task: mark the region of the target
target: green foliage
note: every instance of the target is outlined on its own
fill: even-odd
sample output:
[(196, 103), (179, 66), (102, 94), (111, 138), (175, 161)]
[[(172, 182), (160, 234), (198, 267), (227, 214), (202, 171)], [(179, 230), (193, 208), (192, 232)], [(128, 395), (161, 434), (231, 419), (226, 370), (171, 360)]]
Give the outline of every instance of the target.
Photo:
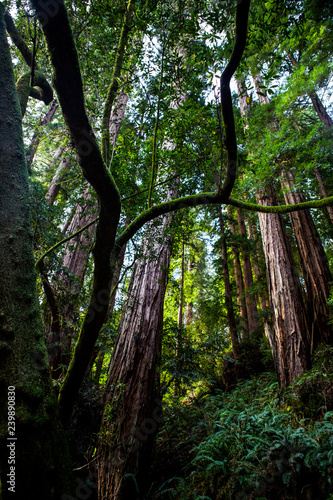
[[(177, 477), (167, 479), (155, 492), (151, 499), (162, 500), (171, 498), (188, 499), (208, 498), (213, 499), (229, 499), (262, 498), (266, 499), (283, 498), (307, 498), (303, 494), (311, 495), (315, 492), (324, 498), (333, 493), (333, 485), (331, 480), (333, 472), (333, 410), (318, 414), (314, 407), (309, 408), (309, 418), (302, 418), (290, 404), (290, 392), (294, 393), (294, 401), (301, 396), (295, 392), (295, 387), (304, 384), (304, 377), (295, 381), (294, 388), (280, 392), (275, 375), (271, 373), (264, 373), (257, 378), (239, 382), (231, 394), (216, 390), (214, 395), (202, 395), (191, 401), (190, 406), (171, 406), (165, 410), (165, 425), (161, 432), (159, 439), (160, 447), (167, 436), (173, 449), (178, 449), (182, 446), (193, 444), (187, 465)], [(314, 368), (307, 375), (308, 383), (315, 380), (325, 357), (327, 370), (332, 374), (332, 365), (328, 365), (332, 349), (327, 347), (318, 350)]]

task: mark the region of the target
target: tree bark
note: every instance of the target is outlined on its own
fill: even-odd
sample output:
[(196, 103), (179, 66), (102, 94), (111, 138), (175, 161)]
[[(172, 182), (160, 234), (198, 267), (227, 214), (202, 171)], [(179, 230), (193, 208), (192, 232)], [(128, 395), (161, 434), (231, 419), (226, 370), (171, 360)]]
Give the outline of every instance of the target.
[[(53, 205), (59, 193), (61, 186), (62, 181), (71, 164), (71, 157), (69, 156), (61, 160), (59, 165), (52, 179), (51, 183), (45, 196), (46, 203), (51, 206)], [(56, 158), (60, 151), (60, 155), (64, 153), (65, 147), (60, 146), (56, 152)], [(55, 156), (52, 161), (52, 163), (55, 159)]]
[(320, 121), (330, 130), (333, 126), (333, 122), (331, 118), (328, 114), (325, 107), (323, 105), (321, 101), (315, 91), (312, 91), (308, 94)]
[[(190, 300), (186, 305), (186, 322), (185, 320), (186, 327), (188, 327), (192, 324), (193, 320), (193, 302)], [(188, 262), (188, 266), (187, 271), (189, 276), (191, 276), (191, 273), (193, 269), (193, 261), (190, 254), (189, 255)], [(192, 286), (191, 289), (192, 291)]]
[[(237, 295), (237, 299), (241, 320), (242, 337), (248, 337), (249, 333), (249, 329), (248, 320), (247, 310), (245, 300), (245, 290), (242, 271), (239, 255), (238, 248), (232, 238), (231, 240), (231, 247), (233, 258), (235, 279), (238, 293)], [(231, 208), (228, 205), (227, 210), (229, 224), (229, 228), (232, 235), (235, 240), (236, 234), (235, 228), (232, 216)]]
[[(292, 255), (290, 244), (287, 238), (280, 214), (269, 214), (259, 213), (259, 218), (266, 263), (269, 293), (273, 317), (273, 338), (269, 338), (278, 376), (280, 387), (284, 388), (296, 377), (300, 375), (310, 367), (310, 338), (305, 308), (303, 301), (301, 288)], [(258, 202), (262, 205), (275, 205), (277, 201), (272, 186), (266, 195), (258, 195)]]
[[(40, 134), (37, 132), (35, 132), (30, 143), (29, 148), (27, 154), (27, 161), (28, 169), (31, 169), (32, 164), (37, 150), (40, 142)], [(53, 118), (55, 113), (59, 106), (55, 99), (51, 104), (47, 112), (40, 122), (40, 126), (44, 126), (51, 122)]]
[[(329, 317), (329, 312), (327, 303), (330, 295), (330, 288), (329, 284), (332, 279), (326, 255), (311, 215), (310, 210), (302, 210), (289, 214), (298, 249), (300, 256), (300, 263), (307, 291), (306, 296), (306, 302), (309, 321), (309, 327), (311, 334), (311, 352), (313, 346), (317, 345), (319, 341), (324, 341), (328, 343), (332, 343), (332, 335), (331, 328), (328, 323)], [(293, 204), (299, 203), (305, 201), (305, 196), (295, 190), (295, 182), (294, 177), (291, 171), (283, 171), (281, 183), (284, 190), (284, 196), (286, 203)]]
[[(245, 293), (245, 300), (247, 312), (248, 323), (249, 333), (251, 337), (255, 334), (258, 327), (257, 314), (257, 309), (256, 300), (254, 295), (251, 296), (251, 289), (253, 286), (253, 280), (251, 263), (248, 251), (246, 248), (246, 241), (243, 242), (242, 249), (243, 273), (244, 277)], [(239, 234), (245, 239), (247, 239), (246, 229), (244, 220), (241, 209), (237, 209), (238, 225)]]
[[(316, 167), (313, 168), (314, 172), (320, 187), (320, 191), (323, 198), (327, 198), (328, 196), (328, 194), (324, 185), (321, 175), (319, 171)], [(331, 206), (327, 206), (326, 208), (329, 215), (329, 217), (333, 225), (333, 207)]]
[[(0, 134), (1, 138), (0, 159), (1, 180), (0, 187), (0, 264), (1, 282), (0, 305), (0, 352), (1, 360), (0, 383), (1, 388), (0, 399), (1, 408), (0, 425), (0, 477), (3, 500), (7, 500), (14, 497), (22, 499), (45, 498), (57, 500), (65, 493), (71, 494), (71, 465), (65, 437), (60, 423), (55, 396), (51, 381), (37, 292), (33, 250), (29, 196), (28, 173), (22, 136), (22, 114), (16, 91), (9, 47), (7, 41), (2, 5), (0, 7)], [(10, 466), (8, 462), (11, 450), (15, 456), (14, 471), (14, 495), (9, 482)], [(15, 401), (15, 424), (8, 427), (9, 415), (7, 405)]]
[[(264, 290), (258, 293), (260, 307), (263, 314), (263, 321), (265, 333), (268, 339), (272, 337), (271, 329), (267, 315), (269, 308), (268, 294), (267, 287), (267, 279), (266, 281), (266, 285)], [(248, 225), (249, 237), (252, 241), (256, 241), (257, 245), (257, 250), (259, 257), (259, 262), (260, 264), (262, 259), (264, 261), (264, 257), (262, 245), (259, 239), (254, 237), (257, 233), (256, 226), (252, 225), (249, 215), (247, 221)], [(255, 278), (258, 283), (260, 279), (260, 269), (255, 259), (253, 259), (253, 267)], [(261, 265), (266, 266), (263, 261)]]
[[(129, 287), (127, 301), (124, 308), (115, 345), (112, 356), (107, 384), (105, 390), (105, 409), (97, 452), (99, 465), (99, 499), (104, 500), (109, 499), (120, 500), (135, 499), (137, 495), (137, 484), (141, 488), (154, 437), (160, 420), (160, 404), (157, 398), (156, 383), (156, 366), (160, 351), (161, 333), (163, 314), (163, 304), (167, 282), (167, 276), (170, 260), (170, 251), (171, 241), (161, 243), (157, 242), (155, 225), (149, 224), (143, 247), (143, 256), (136, 262)], [(163, 232), (169, 224), (169, 217), (164, 217), (158, 232)], [(148, 244), (154, 239), (153, 244)]]
[(237, 329), (236, 321), (233, 304), (230, 282), (229, 270), (227, 256), (227, 248), (223, 217), (221, 207), (221, 205), (218, 205), (219, 221), (221, 236), (222, 264), (223, 275), (225, 292), (224, 295), (225, 300), (225, 304), (227, 311), (227, 315), (230, 335), (232, 344), (233, 354), (235, 360), (239, 357), (239, 345)]

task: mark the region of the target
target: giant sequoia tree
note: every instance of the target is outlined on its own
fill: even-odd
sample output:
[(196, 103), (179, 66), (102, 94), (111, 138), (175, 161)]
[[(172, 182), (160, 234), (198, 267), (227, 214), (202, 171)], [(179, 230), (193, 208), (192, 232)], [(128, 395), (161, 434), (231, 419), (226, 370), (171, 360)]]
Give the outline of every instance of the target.
[[(63, 498), (81, 485), (71, 481), (71, 468), (65, 436), (60, 421), (67, 426), (99, 334), (108, 312), (113, 276), (121, 249), (146, 223), (158, 217), (180, 209), (209, 204), (229, 205), (273, 215), (271, 221), (278, 220), (281, 214), (313, 207), (323, 207), (333, 202), (332, 197), (293, 205), (270, 206), (270, 197), (263, 205), (230, 198), (236, 182), (238, 160), (236, 135), (230, 86), (230, 81), (240, 62), (245, 48), (250, 0), (229, 3), (233, 14), (236, 7), (233, 50), (229, 50), (227, 63), (221, 77), (221, 94), (222, 116), (219, 129), (221, 142), (226, 152), (225, 160), (221, 157), (221, 178), (216, 192), (205, 192), (204, 187), (211, 184), (199, 162), (198, 171), (186, 171), (189, 189), (180, 176), (179, 191), (183, 195), (179, 198), (163, 201), (151, 195), (155, 187), (154, 169), (145, 180), (149, 193), (148, 208), (136, 213), (131, 222), (123, 229), (121, 181), (124, 165), (112, 173), (109, 169), (113, 154), (109, 129), (111, 110), (120, 86), (120, 73), (134, 25), (149, 31), (150, 16), (161, 2), (149, 2), (145, 5), (134, 0), (117, 3), (118, 15), (109, 18), (111, 32), (115, 21), (119, 33), (113, 71), (108, 77), (108, 87), (104, 94), (104, 107), (98, 131), (94, 132), (91, 120), (90, 96), (82, 84), (83, 63), (78, 54), (80, 32), (74, 22), (75, 36), (73, 36), (71, 18), (77, 7), (70, 5), (70, 19), (63, 0), (31, 1), (32, 5), (43, 32), (53, 74), (53, 84), (83, 175), (95, 192), (98, 202), (97, 221), (92, 251), (93, 275), (88, 306), (84, 312), (78, 339), (56, 403), (52, 386), (38, 302), (29, 209), (29, 184), (22, 135), (22, 117), (27, 106), (29, 96), (48, 103), (52, 98), (51, 89), (21, 38), (11, 35), (14, 43), (31, 69), (15, 84), (2, 7), (0, 11), (0, 80), (0, 125), (1, 131), (0, 164), (2, 173), (1, 196), (1, 226), (0, 230), (2, 283), (0, 321), (1, 373), (1, 484), (4, 499), (11, 496), (6, 487), (8, 468), (6, 448), (7, 428), (6, 393), (8, 386), (16, 386), (17, 486), (18, 498)], [(185, 19), (196, 18), (200, 2), (193, 2), (192, 17), (176, 11), (177, 29), (187, 25)], [(289, 370), (293, 377), (308, 367), (307, 353), (301, 352), (297, 370)], [(114, 353), (136, 341), (119, 337)], [(111, 362), (110, 383), (124, 353), (120, 352), (119, 357)], [(145, 390), (150, 392), (154, 384), (150, 379)], [(97, 16), (94, 4), (89, 15)], [(160, 270), (156, 270), (156, 284), (158, 284)], [(272, 223), (268, 233), (273, 234), (275, 230)], [(178, 61), (177, 72), (182, 69)], [(277, 270), (279, 262), (272, 264)], [(248, 272), (252, 273), (248, 262)], [(151, 200), (157, 203), (151, 206)]]

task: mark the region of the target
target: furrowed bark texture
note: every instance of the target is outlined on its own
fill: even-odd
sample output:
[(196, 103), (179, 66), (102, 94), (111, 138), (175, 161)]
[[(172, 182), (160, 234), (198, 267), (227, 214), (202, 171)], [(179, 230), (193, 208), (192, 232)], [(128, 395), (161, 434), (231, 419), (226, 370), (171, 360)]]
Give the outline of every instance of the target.
[[(267, 286), (267, 281), (264, 289), (258, 293), (260, 308), (263, 315), (263, 321), (265, 333), (268, 339), (272, 337), (271, 328), (269, 322), (270, 320), (268, 295)], [(264, 257), (262, 245), (261, 241), (257, 238), (257, 230), (256, 226), (252, 225), (249, 215), (247, 219), (248, 225), (249, 237), (252, 241), (256, 242), (257, 251), (259, 256), (259, 263), (264, 266)], [(253, 261), (253, 268), (255, 277), (257, 282), (260, 280), (260, 269), (255, 259)]]
[[(242, 338), (249, 336), (249, 328), (248, 321), (247, 310), (245, 302), (245, 291), (242, 270), (239, 256), (239, 252), (235, 242), (231, 241), (231, 249), (233, 257), (234, 271), (234, 275), (236, 283), (237, 289), (237, 301), (241, 320), (240, 324), (242, 331)], [(231, 208), (228, 205), (227, 210), (229, 224), (229, 228), (231, 233), (234, 238), (236, 237), (236, 233), (234, 223), (233, 221)]]
[(238, 225), (239, 234), (244, 238), (242, 249), (243, 271), (244, 278), (245, 292), (245, 301), (246, 305), (248, 322), (249, 332), (251, 337), (256, 331), (258, 327), (257, 314), (257, 307), (255, 295), (251, 294), (251, 289), (253, 286), (253, 280), (251, 262), (249, 254), (247, 248), (247, 236), (245, 223), (242, 212), (239, 208), (237, 211)]
[(160, 338), (163, 316), (163, 305), (170, 259), (170, 250), (171, 242), (165, 239), (161, 242), (158, 237), (169, 225), (169, 217), (164, 217), (161, 227), (156, 230), (153, 223), (149, 225), (143, 249), (143, 257), (136, 262), (129, 287), (127, 300), (122, 316), (117, 339), (112, 356), (107, 384), (105, 391), (105, 408), (102, 429), (97, 453), (99, 465), (99, 499), (104, 500), (108, 499), (121, 500), (133, 499), (137, 497), (136, 483), (141, 490), (152, 445), (160, 419), (160, 404), (157, 398), (156, 385), (156, 365), (160, 350)]
[(225, 304), (227, 311), (227, 315), (230, 335), (232, 343), (233, 354), (235, 361), (238, 357), (239, 353), (239, 345), (237, 329), (236, 320), (233, 305), (232, 295), (231, 291), (229, 270), (227, 256), (227, 246), (225, 234), (223, 216), (220, 204), (218, 205), (219, 221), (221, 237), (222, 265), (224, 284), (225, 291), (224, 294)]
[[(51, 381), (44, 336), (38, 300), (33, 252), (33, 240), (30, 222), (28, 174), (22, 137), (21, 120), (22, 116), (14, 81), (9, 48), (6, 37), (2, 6), (0, 6), (0, 134), (1, 138), (0, 157), (1, 182), (0, 187), (0, 266), (1, 280), (0, 303), (0, 355), (1, 359), (0, 378), (0, 400), (0, 476), (2, 487), (2, 500), (17, 498), (31, 500), (37, 498), (59, 499), (63, 493), (71, 494), (71, 467), (66, 442), (57, 411), (57, 405)], [(16, 479), (15, 494), (8, 490), (9, 468), (8, 459), (9, 455), (7, 397), (9, 385), (15, 387), (15, 442), (15, 473)]]
[[(259, 214), (259, 219), (266, 262), (269, 293), (272, 311), (274, 332), (273, 337), (270, 341), (278, 375), (280, 387), (284, 388), (296, 377), (300, 375), (310, 367), (310, 339), (305, 309), (302, 297), (302, 293), (292, 254), (290, 244), (287, 238), (280, 214)], [(260, 196), (259, 202), (263, 205), (273, 205), (277, 202), (272, 187), (268, 194)]]
[[(323, 198), (327, 198), (328, 196), (322, 177), (317, 167), (313, 168), (315, 175), (320, 187), (320, 191)], [(331, 206), (327, 206), (326, 208), (330, 219), (333, 225), (333, 207)]]
[[(306, 296), (306, 301), (309, 323), (309, 327), (311, 334), (311, 348), (317, 345), (319, 341), (324, 341), (328, 343), (332, 343), (332, 334), (330, 325), (328, 324), (329, 316), (329, 312), (327, 303), (330, 295), (330, 286), (329, 284), (332, 280), (327, 258), (318, 233), (309, 210), (304, 210), (290, 214), (291, 223), (296, 240), (298, 249), (300, 256), (300, 263), (307, 291)], [(287, 203), (293, 204), (305, 201), (305, 196), (296, 190), (294, 177), (291, 171), (286, 171), (282, 173), (282, 179), (281, 183), (284, 190), (284, 197)]]

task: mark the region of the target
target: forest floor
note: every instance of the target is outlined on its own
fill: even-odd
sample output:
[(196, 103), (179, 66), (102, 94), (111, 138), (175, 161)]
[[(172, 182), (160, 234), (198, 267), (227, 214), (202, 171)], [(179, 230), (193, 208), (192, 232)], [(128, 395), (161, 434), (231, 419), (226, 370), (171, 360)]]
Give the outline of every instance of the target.
[(232, 390), (227, 391), (220, 388), (217, 382), (191, 399), (186, 399), (166, 406), (164, 412), (165, 420), (158, 437), (150, 473), (150, 491), (142, 497), (148, 500), (190, 499), (195, 500), (253, 500), (275, 499), (320, 500), (333, 499), (333, 348), (326, 346), (317, 349), (312, 369), (294, 382), (288, 389), (280, 391), (275, 373), (267, 370), (252, 376), (246, 380), (240, 380)]

